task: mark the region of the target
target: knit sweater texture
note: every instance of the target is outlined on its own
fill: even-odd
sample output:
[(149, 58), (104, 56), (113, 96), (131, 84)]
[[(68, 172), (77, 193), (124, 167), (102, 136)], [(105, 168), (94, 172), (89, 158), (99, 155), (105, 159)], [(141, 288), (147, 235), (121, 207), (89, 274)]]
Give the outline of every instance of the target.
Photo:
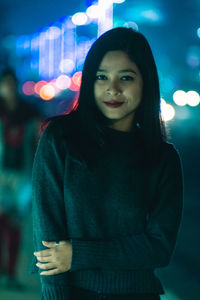
[[(112, 294), (151, 293), (164, 293), (162, 286), (154, 272), (156, 268), (166, 267), (169, 263), (174, 250), (182, 214), (182, 196), (183, 192), (182, 179), (182, 170), (179, 156), (173, 145), (163, 142), (162, 152), (158, 163), (151, 167), (134, 167), (134, 163), (142, 152), (141, 145), (138, 140), (135, 132), (131, 133), (123, 132), (108, 128), (107, 133), (109, 145), (93, 163), (93, 169), (83, 160), (79, 159), (77, 148), (72, 146), (72, 139), (81, 140), (77, 133), (72, 131), (71, 115), (52, 120), (41, 137), (36, 153), (33, 169), (33, 203), (32, 207), (33, 217), (34, 250), (39, 251), (45, 249), (41, 241), (52, 241), (69, 240), (72, 244), (72, 262), (70, 271), (61, 274), (49, 276), (40, 276), (42, 288), (42, 300), (67, 300), (70, 286), (74, 286), (98, 292)], [(32, 272), (41, 272), (35, 265), (37, 259), (33, 258)], [(90, 144), (90, 155), (97, 155)]]

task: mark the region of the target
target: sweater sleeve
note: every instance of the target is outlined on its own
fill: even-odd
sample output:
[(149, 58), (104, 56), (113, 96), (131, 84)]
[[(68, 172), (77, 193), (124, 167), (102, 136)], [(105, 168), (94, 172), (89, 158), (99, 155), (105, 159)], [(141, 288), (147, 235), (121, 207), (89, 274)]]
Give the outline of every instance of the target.
[[(55, 125), (55, 120), (45, 130), (39, 142), (34, 161), (32, 176), (32, 188), (33, 192), (32, 201), (33, 228), (34, 250), (39, 251), (46, 248), (42, 245), (42, 241), (54, 241), (67, 240), (67, 235), (64, 204), (63, 197), (63, 183), (64, 161), (64, 155), (65, 151), (59, 137), (60, 130), (59, 126)], [(57, 299), (61, 300), (68, 299), (67, 272), (58, 275), (44, 276), (40, 275), (40, 277), (42, 288), (42, 300), (53, 300)], [(37, 261), (34, 256), (32, 269), (32, 273), (36, 272), (40, 273), (40, 270), (35, 265)]]
[(72, 263), (70, 271), (93, 268), (116, 270), (122, 269), (155, 268), (164, 267), (168, 265), (174, 250), (182, 214), (182, 201), (183, 195), (182, 170), (179, 156), (173, 146), (168, 144), (169, 148), (161, 163), (159, 180), (156, 184), (153, 178), (152, 183), (157, 185), (154, 206), (148, 214), (146, 227), (144, 232), (140, 234), (120, 237), (105, 241), (100, 240), (96, 241), (87, 241), (72, 239), (72, 251), (73, 249)]

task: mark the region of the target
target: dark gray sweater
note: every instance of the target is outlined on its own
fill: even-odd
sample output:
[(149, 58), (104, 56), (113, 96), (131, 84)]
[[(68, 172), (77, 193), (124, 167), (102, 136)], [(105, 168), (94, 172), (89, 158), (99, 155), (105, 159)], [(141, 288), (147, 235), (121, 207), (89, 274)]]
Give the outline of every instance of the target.
[[(101, 154), (90, 169), (87, 164), (77, 159), (69, 138), (67, 138), (68, 123), (69, 115), (52, 121), (41, 137), (36, 154), (33, 169), (33, 218), (34, 246), (36, 251), (44, 249), (42, 245), (42, 240), (51, 241), (70, 240), (72, 244), (72, 265), (69, 271), (62, 274), (50, 276), (41, 276), (43, 300), (67, 300), (69, 285), (112, 294), (143, 293), (163, 293), (161, 283), (154, 273), (155, 268), (164, 267), (168, 265), (174, 249), (182, 212), (182, 174), (179, 156), (172, 144), (164, 143), (158, 164), (153, 167), (134, 167), (134, 162), (140, 154), (142, 149), (135, 133), (120, 132), (112, 129), (108, 129), (107, 136), (110, 142), (105, 152)], [(38, 271), (37, 267), (33, 267), (33, 271)]]

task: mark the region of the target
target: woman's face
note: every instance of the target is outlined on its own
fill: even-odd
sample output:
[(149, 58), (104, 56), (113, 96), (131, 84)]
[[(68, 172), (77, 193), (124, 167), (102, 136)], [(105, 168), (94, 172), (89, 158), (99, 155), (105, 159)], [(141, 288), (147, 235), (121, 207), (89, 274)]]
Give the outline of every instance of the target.
[(141, 74), (136, 64), (132, 61), (130, 59), (126, 53), (122, 51), (109, 51), (103, 58), (99, 67), (96, 74), (96, 78), (94, 86), (94, 95), (96, 104), (98, 108), (102, 113), (106, 117), (112, 121), (111, 127), (118, 130), (125, 131), (129, 131), (131, 130), (135, 112), (139, 105), (142, 99), (143, 81)]

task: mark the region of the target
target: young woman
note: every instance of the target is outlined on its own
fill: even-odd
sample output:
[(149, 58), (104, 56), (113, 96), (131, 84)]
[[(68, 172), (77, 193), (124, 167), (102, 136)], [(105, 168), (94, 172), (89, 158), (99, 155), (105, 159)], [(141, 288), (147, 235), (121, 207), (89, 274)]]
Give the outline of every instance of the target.
[(82, 81), (77, 109), (65, 116), (57, 117), (51, 121), (42, 136), (36, 153), (33, 171), (33, 223), (35, 251), (35, 271), (40, 273), (42, 288), (42, 299), (48, 300), (111, 299), (115, 300), (160, 299), (159, 295), (164, 293), (161, 283), (154, 273), (155, 268), (166, 267), (169, 263), (175, 245), (182, 212), (182, 174), (179, 156), (173, 145), (166, 142), (164, 128), (160, 116), (160, 96), (157, 72), (153, 56), (148, 43), (142, 34), (127, 28), (119, 27), (104, 33), (92, 46), (86, 58), (83, 70)]

